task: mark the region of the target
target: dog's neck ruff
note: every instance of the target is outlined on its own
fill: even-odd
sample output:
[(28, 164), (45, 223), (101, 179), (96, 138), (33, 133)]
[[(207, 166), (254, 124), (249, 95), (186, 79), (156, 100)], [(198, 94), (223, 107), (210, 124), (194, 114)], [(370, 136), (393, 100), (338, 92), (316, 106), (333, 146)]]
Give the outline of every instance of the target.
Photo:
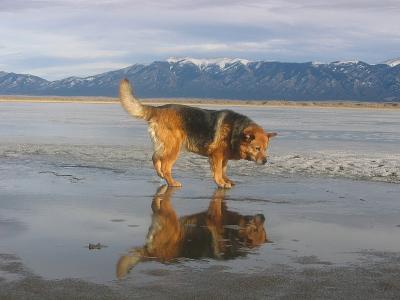
[(232, 128), (231, 143), (231, 152), (237, 154), (239, 154), (240, 150), (240, 145), (243, 138), (243, 130), (251, 125), (255, 124), (252, 120), (245, 116), (237, 114), (238, 116), (235, 117)]

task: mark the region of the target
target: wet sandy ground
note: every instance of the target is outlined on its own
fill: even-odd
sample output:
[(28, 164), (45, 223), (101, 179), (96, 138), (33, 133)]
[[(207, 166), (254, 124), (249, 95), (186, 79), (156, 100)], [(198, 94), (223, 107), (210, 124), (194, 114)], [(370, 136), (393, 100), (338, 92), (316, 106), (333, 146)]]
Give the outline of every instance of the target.
[[(185, 228), (197, 234), (209, 234), (197, 248), (205, 250), (200, 254), (187, 250), (167, 262), (155, 257), (138, 262), (123, 279), (116, 279), (117, 263), (121, 257), (146, 244), (146, 237), (152, 226), (152, 218), (160, 212), (154, 209), (161, 182), (155, 175), (146, 152), (149, 148), (144, 126), (138, 123), (127, 129), (128, 120), (98, 112), (95, 119), (81, 120), (80, 116), (66, 111), (64, 119), (51, 116), (53, 127), (43, 118), (42, 112), (31, 108), (24, 112), (19, 111), (17, 117), (22, 119), (31, 112), (41, 118), (31, 118), (31, 127), (23, 130), (9, 120), (3, 121), (0, 133), (4, 141), (0, 161), (0, 299), (72, 299), (193, 298), (216, 298), (337, 299), (398, 299), (400, 292), (400, 227), (399, 184), (371, 181), (285, 173), (272, 174), (258, 173), (253, 165), (245, 163), (230, 171), (238, 186), (226, 192), (217, 191), (210, 177), (206, 161), (184, 154), (176, 169), (176, 177), (185, 185), (160, 201), (170, 204), (170, 208), (180, 219), (207, 212), (219, 201), (225, 204), (226, 212), (242, 216), (263, 216), (268, 242), (252, 248), (239, 234), (240, 227), (234, 222), (220, 226), (209, 223)], [(290, 139), (283, 138), (271, 151), (291, 151)], [(393, 141), (383, 142), (381, 151), (392, 152)], [(223, 232), (216, 239), (211, 234), (213, 227)], [(89, 243), (96, 245), (100, 243), (100, 249), (88, 250)], [(317, 140), (315, 145), (325, 145), (324, 141)], [(349, 142), (347, 146), (357, 148), (357, 144)], [(212, 245), (217, 240), (218, 252)], [(103, 140), (103, 132), (111, 135)]]
[(399, 269), (400, 257), (389, 253), (370, 253), (365, 256), (366, 263), (360, 265), (341, 267), (315, 267), (312, 262), (314, 258), (301, 270), (291, 268), (286, 265), (278, 266), (252, 274), (230, 274), (224, 268), (213, 266), (204, 271), (195, 270), (183, 267), (176, 271), (171, 271), (160, 268), (141, 272), (135, 276), (151, 276), (153, 280), (145, 282), (137, 281), (133, 279), (108, 285), (104, 285), (73, 279), (47, 280), (25, 271), (18, 261), (12, 256), (2, 256), (1, 269), (13, 272), (18, 272), (23, 279), (12, 281), (0, 281), (0, 298), (5, 299), (130, 299), (134, 298), (147, 299), (208, 299), (212, 298), (223, 299), (367, 299), (398, 299), (400, 286)]

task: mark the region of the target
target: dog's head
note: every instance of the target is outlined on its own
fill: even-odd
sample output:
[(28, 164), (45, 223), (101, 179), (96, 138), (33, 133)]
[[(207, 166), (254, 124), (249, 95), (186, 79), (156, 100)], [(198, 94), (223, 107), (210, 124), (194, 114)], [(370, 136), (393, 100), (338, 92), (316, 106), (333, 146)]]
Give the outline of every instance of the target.
[(256, 162), (258, 164), (265, 164), (267, 161), (267, 151), (269, 140), (273, 137), (277, 135), (277, 133), (271, 133), (265, 132), (262, 128), (255, 125), (253, 125), (244, 129), (242, 133), (242, 139), (240, 145), (240, 154), (241, 158), (247, 160)]
[(241, 229), (239, 231), (239, 235), (245, 243), (247, 247), (253, 248), (254, 247), (259, 246), (268, 241), (266, 232), (264, 226), (265, 218), (263, 214), (258, 214), (254, 216), (244, 216), (242, 220), (240, 225)]

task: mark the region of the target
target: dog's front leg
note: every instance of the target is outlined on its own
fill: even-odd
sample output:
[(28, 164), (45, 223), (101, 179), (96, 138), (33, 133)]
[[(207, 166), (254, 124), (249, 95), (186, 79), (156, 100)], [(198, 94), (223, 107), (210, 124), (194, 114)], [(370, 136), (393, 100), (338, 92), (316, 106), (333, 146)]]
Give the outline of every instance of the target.
[(222, 163), (222, 174), (224, 181), (231, 184), (231, 186), (234, 186), (235, 184), (233, 181), (228, 178), (226, 174), (227, 170), (228, 159), (224, 159)]
[(231, 183), (227, 182), (224, 180), (223, 171), (223, 156), (218, 153), (213, 153), (209, 158), (211, 169), (213, 173), (214, 180), (218, 186), (218, 187), (225, 188), (230, 188), (232, 187)]

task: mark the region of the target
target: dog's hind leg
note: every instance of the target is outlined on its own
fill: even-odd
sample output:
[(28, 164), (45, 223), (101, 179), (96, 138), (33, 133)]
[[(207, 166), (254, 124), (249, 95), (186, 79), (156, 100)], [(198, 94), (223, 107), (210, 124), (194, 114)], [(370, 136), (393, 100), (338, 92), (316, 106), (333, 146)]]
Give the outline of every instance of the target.
[(163, 175), (169, 186), (178, 187), (182, 187), (181, 183), (173, 179), (172, 174), (172, 168), (178, 157), (180, 149), (180, 143), (175, 142), (174, 144), (170, 142), (167, 147), (166, 143), (165, 146), (164, 151), (163, 153), (161, 158), (160, 156), (161, 166), (161, 170)]
[(164, 178), (164, 175), (162, 171), (161, 164), (162, 166), (158, 151), (157, 153), (155, 151), (152, 157), (153, 164), (157, 174), (159, 177)]
[(148, 130), (153, 143), (154, 152), (152, 157), (153, 165), (155, 169), (158, 176), (164, 179), (164, 175), (162, 171), (161, 164), (161, 158), (163, 154), (164, 150), (164, 144), (159, 138), (156, 133), (157, 133), (157, 127), (155, 123), (150, 123), (149, 126)]
[(149, 127), (149, 132), (154, 144), (154, 153), (152, 158), (154, 167), (158, 175), (166, 180), (169, 186), (180, 187), (181, 183), (173, 179), (172, 174), (172, 167), (177, 159), (179, 154), (180, 149), (182, 142), (182, 137), (179, 131), (172, 131), (165, 128), (168, 127), (164, 124), (155, 122), (150, 122)]

